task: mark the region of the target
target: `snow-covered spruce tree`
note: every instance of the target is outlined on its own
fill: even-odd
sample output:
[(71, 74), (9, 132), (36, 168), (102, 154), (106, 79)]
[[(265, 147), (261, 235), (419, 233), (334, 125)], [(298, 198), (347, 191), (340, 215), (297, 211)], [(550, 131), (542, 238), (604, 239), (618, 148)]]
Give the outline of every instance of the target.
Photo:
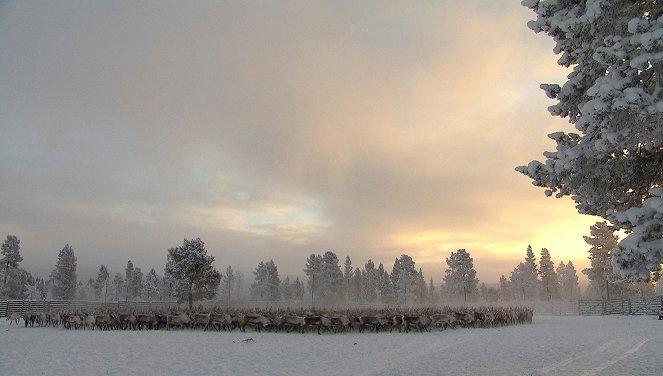
[(353, 274), (351, 283), (350, 302), (357, 303), (361, 301), (363, 294), (363, 274), (361, 268), (355, 268)]
[(545, 152), (546, 162), (533, 161), (516, 169), (532, 179), (534, 185), (547, 188), (546, 195), (569, 196), (574, 200), (579, 213), (601, 216), (628, 233), (613, 254), (613, 267), (623, 276), (638, 280), (648, 280), (651, 271), (660, 270), (663, 258), (663, 130), (663, 3), (659, 0), (634, 1), (628, 0), (603, 1), (599, 0), (556, 1), (523, 0), (522, 4), (535, 11), (537, 19), (527, 24), (533, 31), (546, 33), (556, 41), (554, 52), (561, 55), (557, 64), (574, 68), (563, 85), (541, 84), (549, 97), (559, 101), (548, 109), (553, 116), (568, 117), (580, 134), (557, 132), (549, 135), (557, 144), (556, 152)]
[(111, 300), (120, 300), (124, 298), (125, 290), (125, 282), (123, 277), (121, 273), (117, 272), (114, 276), (113, 280), (111, 284), (111, 290), (110, 292)]
[(131, 284), (131, 290), (134, 298), (141, 297), (143, 296), (144, 284), (142, 271), (140, 267), (136, 267), (132, 275)]
[(343, 278), (344, 280), (344, 300), (347, 301), (351, 300), (351, 288), (352, 278), (354, 274), (351, 259), (347, 255), (344, 264)]
[(235, 279), (235, 275), (234, 271), (231, 266), (228, 266), (225, 274), (222, 279), (222, 297), (229, 303), (233, 296), (233, 291)]
[(391, 280), (389, 273), (384, 269), (384, 264), (380, 263), (377, 269), (377, 287), (379, 294), (380, 302), (384, 304), (393, 304), (395, 301), (395, 292)]
[(278, 274), (278, 270), (272, 259), (268, 262), (260, 262), (254, 273), (254, 282), (251, 286), (251, 295), (253, 299), (262, 300), (279, 301), (281, 298), (281, 281)]
[(559, 279), (560, 289), (560, 295), (563, 300), (575, 300), (579, 298), (580, 292), (577, 273), (572, 262), (571, 263), (570, 259), (566, 265), (561, 261), (557, 269), (557, 274)]
[(450, 294), (454, 296), (462, 296), (465, 302), (467, 302), (467, 297), (476, 293), (479, 280), (476, 277), (476, 271), (473, 266), (473, 260), (465, 249), (459, 249), (455, 252), (451, 252), (450, 256), (446, 258), (447, 268), (445, 271), (444, 282), (445, 290)]
[(605, 222), (598, 222), (590, 227), (590, 236), (583, 237), (586, 243), (590, 244), (589, 254), (588, 258), (591, 266), (582, 270), (582, 273), (586, 275), (590, 282), (587, 293), (588, 295), (606, 298), (608, 283), (612, 283), (622, 278), (613, 272), (612, 261), (612, 255), (618, 246), (618, 237), (613, 234), (616, 229)]
[(321, 297), (323, 301), (329, 304), (338, 303), (343, 299), (344, 279), (343, 273), (340, 268), (339, 260), (336, 254), (331, 251), (327, 251), (322, 257), (323, 263), (321, 273)]
[(526, 253), (526, 256), (524, 266), (522, 273), (523, 282), (525, 286), (525, 294), (524, 299), (526, 300), (535, 299), (539, 290), (539, 285), (540, 281), (538, 278), (538, 268), (536, 264), (536, 260), (531, 246), (528, 246)]
[(417, 282), (417, 288), (416, 293), (417, 299), (417, 303), (422, 304), (424, 304), (428, 302), (428, 288), (421, 268), (420, 268), (418, 273)]
[(50, 275), (52, 282), (52, 294), (54, 299), (63, 300), (72, 300), (76, 298), (77, 280), (76, 270), (77, 262), (73, 248), (67, 243), (64, 248), (59, 251), (58, 258), (54, 268)]
[(0, 253), (4, 256), (0, 261), (0, 276), (2, 276), (2, 284), (0, 287), (0, 298), (11, 299), (25, 299), (29, 297), (31, 288), (33, 290), (34, 280), (31, 274), (18, 265), (24, 259), (20, 254), (20, 241), (15, 235), (8, 235), (5, 241), (0, 248)]
[(7, 284), (11, 268), (12, 269), (18, 269), (19, 262), (23, 261), (23, 257), (20, 254), (20, 240), (16, 236), (12, 235), (8, 235), (6, 239), (0, 247), (0, 253), (3, 257), (1, 261), (2, 262), (3, 290)]
[(525, 264), (521, 262), (514, 268), (511, 274), (510, 279), (510, 284), (514, 299), (519, 300), (531, 300), (530, 287), (525, 278), (526, 270)]
[[(419, 276), (415, 268), (415, 263), (409, 255), (402, 254), (394, 265), (397, 275), (394, 287), (397, 303), (403, 305), (411, 304), (416, 302), (419, 290)], [(392, 279), (394, 273), (392, 268)]]
[(428, 291), (428, 302), (433, 305), (437, 305), (439, 301), (439, 297), (435, 288), (434, 285), (432, 277), (431, 277), (429, 282)]
[(511, 283), (504, 275), (501, 275), (501, 276), (499, 280), (499, 290), (498, 294), (499, 296), (499, 300), (504, 301), (508, 301), (513, 300), (513, 293)]
[(539, 274), (541, 278), (541, 295), (543, 299), (548, 301), (559, 298), (559, 282), (557, 273), (555, 272), (555, 268), (549, 252), (546, 248), (542, 248), (541, 253), (541, 257), (539, 265)]
[(175, 292), (180, 302), (188, 299), (189, 309), (192, 309), (194, 300), (210, 299), (214, 298), (221, 279), (221, 275), (212, 265), (214, 258), (213, 256), (208, 256), (203, 241), (199, 238), (190, 240), (184, 239), (183, 244), (178, 247), (169, 249), (165, 268), (165, 272), (175, 283)]
[(125, 301), (133, 298), (136, 296), (133, 281), (134, 266), (131, 260), (128, 260), (127, 265), (125, 269), (125, 283), (126, 281), (125, 290)]
[(292, 294), (291, 296), (292, 289), (292, 285), (290, 281), (289, 276), (285, 276), (287, 277), (281, 282), (281, 296), (282, 300), (287, 302), (292, 300)]
[(99, 300), (103, 297), (106, 297), (108, 282), (109, 284), (109, 274), (108, 270), (106, 266), (102, 264), (99, 268), (96, 279), (94, 281), (94, 289), (95, 299)]
[(291, 288), (291, 295), (292, 299), (298, 301), (302, 301), (304, 297), (305, 292), (304, 283), (300, 281), (299, 277), (296, 277), (295, 281), (292, 283)]
[(323, 261), (321, 255), (311, 254), (307, 259), (304, 271), (308, 278), (308, 287), (310, 294), (313, 305), (319, 299), (320, 293), (320, 281)]
[(160, 291), (160, 279), (156, 273), (155, 269), (153, 267), (148, 273), (145, 278), (144, 287), (142, 297), (150, 301), (161, 300)]
[(370, 258), (366, 263), (364, 267), (364, 271), (362, 273), (362, 278), (361, 301), (367, 303), (372, 303), (376, 302), (377, 298), (377, 271), (373, 262)]

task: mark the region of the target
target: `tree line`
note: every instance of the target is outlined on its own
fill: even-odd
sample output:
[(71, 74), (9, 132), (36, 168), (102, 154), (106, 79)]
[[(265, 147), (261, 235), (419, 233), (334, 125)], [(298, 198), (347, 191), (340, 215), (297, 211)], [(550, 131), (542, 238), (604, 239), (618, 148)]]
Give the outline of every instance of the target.
[[(355, 266), (348, 255), (341, 264), (339, 257), (332, 250), (321, 254), (313, 253), (306, 259), (303, 270), (305, 279), (280, 278), (277, 265), (272, 260), (259, 262), (253, 274), (253, 280), (249, 286), (246, 276), (229, 265), (223, 274), (213, 266), (215, 258), (207, 254), (204, 242), (199, 238), (183, 241), (182, 245), (168, 249), (163, 275), (159, 276), (154, 268), (145, 273), (129, 259), (124, 273), (116, 272), (113, 277), (105, 265), (101, 264), (95, 278), (90, 278), (85, 284), (77, 279), (77, 261), (72, 247), (68, 244), (59, 251), (55, 266), (48, 278), (35, 278), (21, 267), (20, 241), (15, 235), (8, 235), (1, 248), (1, 268), (2, 284), (0, 299), (16, 299), (105, 300), (177, 300), (192, 305), (194, 301), (217, 299), (228, 302), (240, 300), (269, 301), (306, 301), (314, 305), (373, 304), (398, 305), (427, 304), (444, 304), (448, 302), (486, 301), (573, 300), (581, 297), (577, 273), (572, 261), (560, 262), (556, 267), (547, 248), (541, 248), (538, 264), (531, 245), (527, 247), (523, 261), (516, 265), (509, 276), (501, 275), (498, 286), (488, 286), (477, 279), (473, 259), (465, 248), (453, 251), (445, 259), (447, 267), (439, 285), (435, 284), (432, 277), (427, 279), (411, 257), (405, 254), (395, 259), (390, 271), (381, 263), (377, 265), (371, 260)], [(607, 298), (612, 291), (613, 297), (655, 293), (653, 284), (631, 282), (620, 277), (612, 271), (612, 251), (617, 247), (618, 239), (614, 234), (615, 229), (603, 221), (590, 227), (590, 236), (585, 236), (585, 241), (590, 245), (589, 256), (591, 267), (582, 270), (590, 282), (585, 296)], [(660, 275), (652, 275), (652, 281), (657, 281)]]

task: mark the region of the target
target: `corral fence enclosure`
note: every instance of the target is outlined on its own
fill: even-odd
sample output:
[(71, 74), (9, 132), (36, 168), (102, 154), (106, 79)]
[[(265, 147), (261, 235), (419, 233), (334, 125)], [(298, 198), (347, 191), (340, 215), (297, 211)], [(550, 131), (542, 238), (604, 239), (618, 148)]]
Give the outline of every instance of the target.
[(663, 305), (663, 296), (658, 296), (654, 297), (644, 297), (632, 298), (612, 299), (608, 300), (602, 299), (584, 299), (578, 301), (578, 311), (580, 315), (609, 315), (613, 314), (620, 315), (657, 315)]
[(79, 310), (110, 309), (120, 311), (136, 311), (167, 310), (172, 307), (179, 307), (180, 305), (174, 301), (117, 301), (107, 302), (89, 301), (67, 300), (8, 300), (4, 301), (0, 300), (0, 317), (5, 317), (12, 313), (29, 311), (36, 312), (45, 312), (52, 309), (57, 310)]
[[(461, 307), (483, 307), (487, 306), (502, 307), (516, 306), (532, 308), (534, 315), (657, 315), (663, 304), (663, 296), (643, 298), (629, 298), (605, 300), (597, 299), (586, 299), (566, 301), (519, 301), (475, 302), (439, 304), (440, 306)], [(58, 310), (83, 310), (106, 309), (118, 311), (134, 311), (138, 312), (157, 311), (164, 311), (186, 308), (186, 304), (180, 304), (175, 301), (112, 301), (108, 302), (69, 300), (0, 300), (0, 317), (5, 317), (12, 313), (29, 311), (42, 312), (53, 309)], [(317, 305), (310, 302), (260, 301), (227, 301), (211, 300), (213, 301), (197, 302), (193, 308), (210, 309), (214, 307), (240, 309), (261, 309), (265, 310), (280, 309), (302, 309), (329, 308), (348, 309), (393, 308), (395, 307), (377, 304), (353, 304), (341, 307)], [(416, 305), (410, 308), (420, 308)], [(425, 309), (430, 306), (420, 306)]]

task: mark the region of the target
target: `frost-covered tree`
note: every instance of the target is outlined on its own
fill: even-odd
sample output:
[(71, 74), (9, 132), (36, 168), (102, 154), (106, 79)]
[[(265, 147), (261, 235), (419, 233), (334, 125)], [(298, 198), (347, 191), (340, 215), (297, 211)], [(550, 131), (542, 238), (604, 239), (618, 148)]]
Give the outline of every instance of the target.
[(504, 301), (509, 301), (513, 299), (513, 295), (512, 288), (510, 281), (503, 275), (501, 275), (499, 281), (499, 293), (498, 291), (499, 300)]
[(438, 303), (439, 301), (439, 297), (435, 288), (434, 285), (432, 277), (431, 277), (429, 282), (428, 291), (428, 302), (434, 305)]
[(351, 259), (347, 255), (344, 264), (343, 278), (344, 280), (344, 299), (349, 300), (351, 296), (351, 288), (352, 278), (354, 274)]
[(418, 273), (417, 282), (417, 288), (416, 293), (417, 297), (417, 301), (419, 304), (423, 304), (428, 303), (428, 288), (421, 268), (420, 268)]
[(281, 296), (283, 301), (288, 301), (292, 300), (292, 294), (291, 296), (292, 290), (292, 284), (291, 284), (289, 276), (285, 276), (287, 277), (282, 281), (281, 286)]
[(144, 287), (142, 296), (149, 301), (161, 300), (160, 287), (160, 279), (156, 273), (155, 269), (153, 267), (148, 273), (145, 279)]
[(134, 266), (131, 260), (129, 260), (125, 269), (125, 279), (126, 283), (125, 288), (126, 289), (125, 294), (125, 300), (133, 299), (136, 295), (134, 283)]
[(567, 264), (564, 264), (564, 262), (560, 262), (557, 269), (557, 274), (559, 279), (559, 283), (560, 295), (562, 299), (567, 300), (575, 300), (579, 298), (580, 293), (577, 273), (572, 262), (569, 260)]
[(295, 281), (291, 284), (291, 299), (297, 301), (302, 301), (304, 297), (305, 293), (304, 283), (300, 281), (299, 277), (296, 277)]
[(215, 297), (217, 289), (220, 283), (221, 275), (212, 265), (214, 258), (213, 256), (208, 256), (203, 241), (199, 238), (190, 240), (184, 239), (183, 244), (178, 247), (169, 249), (165, 269), (165, 274), (175, 282), (175, 292), (180, 301), (188, 300), (189, 309), (193, 308), (193, 300), (211, 299)]
[(48, 291), (48, 286), (44, 278), (39, 278), (35, 279), (35, 287), (37, 294), (37, 298), (43, 300), (47, 299)]
[(380, 301), (384, 304), (393, 304), (395, 301), (395, 293), (394, 288), (391, 281), (389, 273), (385, 270), (383, 265), (384, 264), (380, 263), (377, 269), (377, 287), (380, 297)]
[(609, 225), (605, 222), (598, 222), (590, 227), (590, 236), (583, 236), (584, 240), (590, 245), (589, 253), (590, 267), (582, 270), (582, 273), (586, 275), (590, 281), (588, 289), (588, 294), (592, 296), (607, 297), (607, 285), (622, 278), (613, 272), (612, 261), (612, 255), (614, 251), (618, 246), (618, 237), (614, 235), (615, 228)]
[(119, 300), (123, 298), (125, 293), (125, 282), (123, 277), (121, 273), (117, 272), (114, 276), (113, 280), (111, 284), (112, 287), (111, 292), (111, 300)]
[(77, 262), (73, 248), (67, 243), (64, 248), (59, 251), (58, 258), (50, 277), (52, 281), (52, 294), (55, 299), (62, 300), (73, 300), (76, 298), (77, 280), (77, 276), (76, 272)]
[(516, 169), (531, 178), (534, 185), (547, 188), (546, 195), (569, 196), (574, 200), (579, 213), (601, 216), (628, 233), (613, 254), (613, 265), (621, 276), (639, 280), (648, 280), (650, 271), (660, 270), (663, 259), (663, 161), (663, 38), (663, 5), (660, 0), (635, 1), (627, 0), (601, 1), (592, 0), (566, 1), (523, 0), (523, 4), (536, 12), (537, 19), (527, 24), (533, 31), (546, 33), (556, 41), (554, 52), (561, 55), (557, 64), (573, 68), (565, 84), (541, 84), (549, 97), (559, 102), (548, 109), (553, 116), (567, 117), (580, 133), (556, 132), (548, 136), (557, 142), (556, 152), (544, 152), (545, 162), (533, 161)]
[(536, 259), (531, 246), (527, 247), (525, 262), (522, 264), (522, 268), (520, 265), (514, 270), (518, 276), (517, 277), (517, 283), (514, 283), (513, 278), (511, 282), (514, 288), (516, 288), (521, 292), (520, 299), (528, 300), (535, 299), (539, 290), (538, 268), (536, 263)]
[(251, 295), (253, 299), (264, 300), (279, 301), (281, 298), (281, 281), (278, 273), (278, 269), (272, 259), (268, 262), (259, 262), (259, 263), (254, 273), (254, 282), (251, 286)]
[(355, 268), (353, 274), (352, 280), (351, 282), (350, 301), (356, 303), (360, 302), (363, 295), (363, 276), (361, 268)]
[(0, 297), (7, 299), (25, 299), (29, 297), (29, 291), (34, 288), (34, 280), (31, 274), (19, 266), (19, 263), (24, 260), (20, 253), (20, 241), (15, 235), (8, 235), (6, 239), (0, 248), (0, 253), (3, 257), (0, 260), (0, 276), (2, 276), (2, 284), (0, 287)]
[(459, 249), (455, 252), (451, 252), (450, 256), (446, 258), (447, 268), (445, 271), (444, 282), (445, 289), (449, 294), (457, 296), (462, 296), (466, 303), (468, 295), (472, 295), (476, 292), (479, 280), (476, 277), (476, 271), (473, 265), (473, 260), (465, 249)]
[(96, 279), (94, 281), (94, 290), (95, 298), (98, 300), (105, 296), (107, 292), (107, 288), (109, 281), (109, 274), (108, 270), (106, 266), (102, 264), (99, 268)]
[(339, 260), (335, 253), (328, 250), (322, 257), (322, 264), (320, 286), (321, 288), (320, 295), (323, 301), (327, 303), (338, 303), (343, 299), (344, 287), (344, 276), (339, 264)]
[(541, 257), (539, 265), (539, 274), (541, 278), (541, 294), (544, 300), (550, 301), (550, 300), (559, 298), (559, 282), (557, 273), (555, 272), (555, 268), (548, 249), (542, 247), (541, 253)]
[(525, 265), (522, 261), (514, 268), (511, 274), (509, 284), (510, 284), (513, 295), (516, 300), (527, 300), (531, 299), (530, 291), (530, 287), (526, 281), (525, 274), (526, 269)]
[(131, 285), (130, 289), (134, 298), (143, 296), (144, 284), (142, 271), (140, 267), (136, 267), (133, 272), (131, 281), (130, 285)]
[(374, 303), (377, 298), (377, 271), (374, 263), (370, 258), (366, 263), (364, 267), (364, 271), (362, 273), (362, 278), (361, 301), (368, 303)]
[(8, 279), (12, 269), (18, 269), (19, 262), (23, 261), (23, 257), (20, 254), (20, 240), (16, 236), (12, 235), (8, 235), (6, 239), (0, 247), (0, 253), (3, 257), (0, 261), (1, 261), (3, 278), (3, 289), (5, 289), (7, 284)]
[(231, 266), (229, 265), (226, 270), (226, 272), (222, 279), (222, 295), (228, 303), (232, 298), (233, 294), (233, 290), (235, 282), (235, 273)]
[(397, 274), (394, 289), (397, 303), (404, 305), (415, 303), (417, 299), (419, 287), (419, 276), (415, 268), (415, 263), (410, 256), (403, 254), (395, 262), (392, 271), (392, 282), (394, 278), (394, 268)]
[(308, 288), (310, 292), (312, 301), (314, 304), (317, 299), (318, 300), (321, 292), (320, 283), (322, 268), (323, 261), (321, 255), (311, 254), (307, 259), (304, 271), (308, 279)]

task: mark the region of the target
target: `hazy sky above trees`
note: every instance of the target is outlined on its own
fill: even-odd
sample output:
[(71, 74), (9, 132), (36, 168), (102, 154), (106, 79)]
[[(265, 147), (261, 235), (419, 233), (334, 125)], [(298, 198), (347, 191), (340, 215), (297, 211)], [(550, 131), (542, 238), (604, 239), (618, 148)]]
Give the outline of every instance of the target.
[(68, 242), (75, 250), (81, 274), (93, 274), (102, 262), (114, 273), (123, 269), (129, 259), (144, 270), (163, 270), (167, 249), (181, 244), (184, 238), (202, 238), (220, 271), (229, 264), (238, 270), (253, 271), (258, 262), (274, 259), (282, 276), (301, 274), (308, 254), (334, 250), (342, 260), (348, 254), (357, 266), (370, 259), (391, 269), (394, 259), (405, 252), (439, 284), (443, 278), (446, 256), (462, 247), (470, 253), (481, 282), (496, 282), (500, 274), (510, 275), (531, 243), (537, 255), (546, 246), (555, 262), (572, 260), (578, 271), (587, 266), (587, 245), (582, 239), (597, 218), (578, 215), (570, 199), (551, 200), (514, 169), (552, 148), (546, 133), (573, 127), (549, 115), (545, 107), (553, 104), (538, 87), (542, 82), (562, 82), (569, 72), (556, 65), (552, 39), (532, 33), (525, 25), (535, 15), (516, 1), (483, 0), (470, 2), (296, 1), (289, 2), (63, 1), (0, 1), (0, 233), (20, 238), (24, 269), (44, 277), (56, 262), (58, 251)]

